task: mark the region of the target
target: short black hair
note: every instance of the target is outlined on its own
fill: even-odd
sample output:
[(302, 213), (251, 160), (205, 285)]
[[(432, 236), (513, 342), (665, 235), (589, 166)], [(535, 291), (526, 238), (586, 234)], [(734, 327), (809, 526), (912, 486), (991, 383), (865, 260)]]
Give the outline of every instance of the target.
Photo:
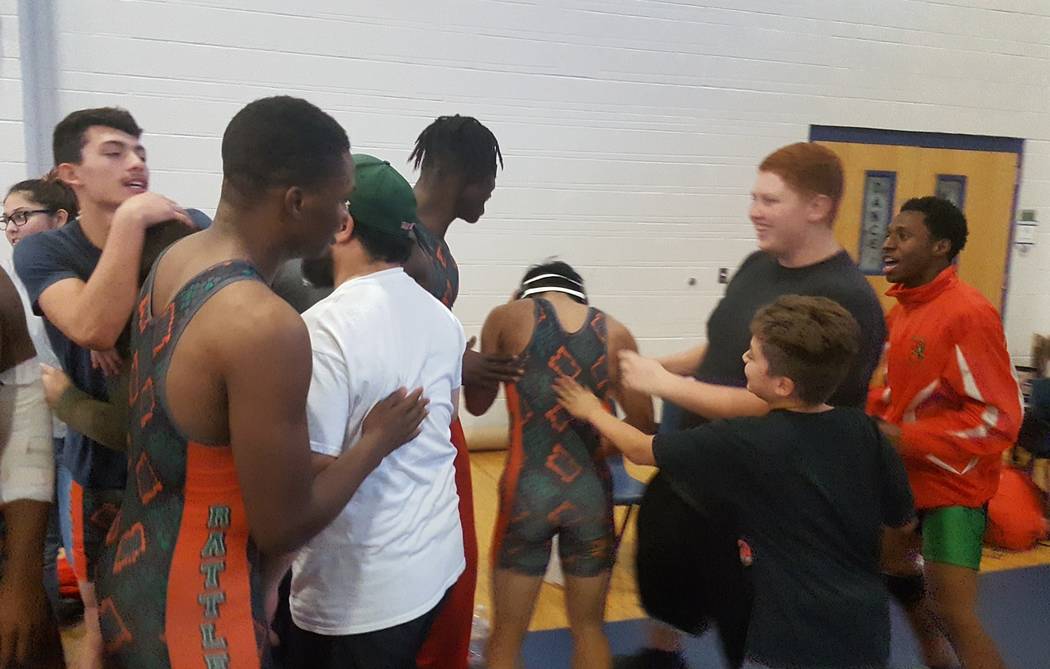
[(64, 163), (79, 164), (82, 160), (82, 149), (86, 142), (85, 133), (91, 127), (100, 126), (121, 131), (138, 138), (142, 135), (142, 130), (128, 111), (117, 107), (103, 107), (99, 108), (85, 109), (72, 112), (56, 125), (53, 134), (53, 157), (55, 166)]
[(411, 237), (386, 233), (365, 225), (355, 224), (353, 229), (351, 238), (359, 241), (374, 261), (404, 264), (409, 258), (416, 242)]
[[(406, 262), (410, 256), (415, 243), (412, 238), (388, 234), (360, 224), (354, 226), (351, 237), (359, 241), (371, 258), (375, 261), (402, 264)], [(303, 277), (312, 285), (319, 288), (334, 288), (334, 262), (330, 247), (320, 257), (303, 259), (301, 265)]]
[(426, 171), (433, 169), (446, 170), (461, 174), (473, 181), (496, 175), (497, 166), (503, 167), (502, 155), (495, 135), (474, 117), (457, 115), (451, 116), (441, 116), (424, 129), (416, 140), (414, 148), (409, 158), (415, 169)]
[(67, 185), (50, 174), (43, 178), (24, 180), (13, 185), (8, 191), (7, 196), (17, 192), (27, 193), (30, 199), (53, 212), (65, 209), (70, 219), (76, 218), (79, 211), (78, 202), (74, 191)]
[(566, 262), (558, 260), (549, 260), (543, 263), (531, 266), (526, 272), (516, 293), (518, 298), (527, 297), (526, 291), (533, 293), (547, 291), (564, 292), (576, 301), (582, 304), (589, 304), (582, 278), (577, 271)]
[(901, 213), (909, 211), (918, 212), (924, 214), (924, 222), (932, 237), (936, 240), (945, 239), (951, 243), (948, 260), (953, 260), (965, 246), (968, 235), (968, 228), (965, 216), (953, 203), (943, 198), (931, 196), (907, 200), (901, 208)]
[(334, 118), (305, 100), (288, 96), (275, 96), (252, 101), (235, 115), (224, 132), (221, 149), (224, 181), (229, 184), (242, 196), (255, 196), (270, 188), (295, 185), (303, 187), (314, 186), (334, 174), (341, 159), (350, 149), (350, 142), (345, 131)]

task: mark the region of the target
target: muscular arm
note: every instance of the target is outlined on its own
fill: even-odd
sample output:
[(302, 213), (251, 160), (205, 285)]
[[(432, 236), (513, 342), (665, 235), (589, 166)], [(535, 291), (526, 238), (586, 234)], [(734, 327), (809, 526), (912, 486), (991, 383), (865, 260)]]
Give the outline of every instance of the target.
[[(506, 327), (508, 318), (506, 306), (501, 306), (494, 309), (486, 319), (481, 332), (481, 354), (486, 355), (493, 355), (501, 353), (502, 333)], [(464, 393), (466, 408), (473, 416), (479, 416), (485, 413), (491, 406), (497, 397), (499, 389), (499, 383), (493, 384), (475, 384), (464, 386)]]

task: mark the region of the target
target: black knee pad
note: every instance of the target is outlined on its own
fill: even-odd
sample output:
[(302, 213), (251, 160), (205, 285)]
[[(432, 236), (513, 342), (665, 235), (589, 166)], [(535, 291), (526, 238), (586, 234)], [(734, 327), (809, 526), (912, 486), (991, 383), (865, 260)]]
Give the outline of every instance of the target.
[(924, 580), (922, 574), (903, 576), (891, 575), (884, 575), (884, 580), (888, 591), (902, 606), (909, 607), (913, 606), (921, 601), (924, 594)]

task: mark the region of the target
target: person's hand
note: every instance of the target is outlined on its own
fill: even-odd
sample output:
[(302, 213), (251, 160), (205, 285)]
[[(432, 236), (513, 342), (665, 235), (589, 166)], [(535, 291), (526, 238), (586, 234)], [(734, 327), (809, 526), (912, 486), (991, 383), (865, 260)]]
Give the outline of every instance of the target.
[(117, 209), (114, 215), (113, 222), (114, 226), (127, 224), (136, 225), (144, 230), (154, 225), (168, 221), (175, 220), (195, 229), (197, 227), (184, 209), (172, 200), (154, 192), (145, 192), (133, 196), (124, 201)]
[(49, 407), (54, 408), (63, 394), (70, 388), (72, 384), (68, 376), (61, 370), (46, 364), (41, 364), (41, 374), (45, 397)]
[(427, 415), (428, 400), (422, 397), (422, 387), (409, 393), (402, 387), (374, 406), (362, 422), (362, 439), (368, 438), (373, 441), (377, 456), (381, 459), (397, 448), (418, 436), (421, 430), (421, 424)]
[(106, 351), (90, 351), (90, 356), (93, 368), (101, 370), (108, 377), (118, 376), (121, 372), (123, 361), (119, 353), (114, 348)]
[(42, 580), (38, 579), (20, 579), (13, 577), (0, 579), (0, 668), (29, 666), (29, 662), (35, 657), (44, 641), (49, 619), (49, 611)]
[(633, 351), (621, 351), (619, 355), (620, 375), (623, 386), (628, 389), (651, 395), (660, 396), (664, 381), (673, 375), (664, 368), (658, 360), (644, 357)]
[(487, 355), (473, 350), (477, 337), (472, 337), (467, 343), (463, 360), (463, 384), (469, 386), (492, 387), (502, 382), (509, 383), (517, 382), (524, 373), (523, 362), (521, 356), (494, 355)]
[(590, 391), (582, 386), (574, 380), (566, 376), (560, 376), (552, 386), (560, 404), (575, 418), (586, 421), (597, 412), (603, 412), (604, 408), (596, 396)]

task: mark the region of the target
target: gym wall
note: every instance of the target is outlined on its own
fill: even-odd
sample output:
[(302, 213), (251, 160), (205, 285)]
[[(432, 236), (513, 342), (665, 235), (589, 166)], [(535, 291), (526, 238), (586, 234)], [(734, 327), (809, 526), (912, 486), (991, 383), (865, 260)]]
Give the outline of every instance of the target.
[[(1037, 243), (1024, 255), (1013, 252), (1006, 322), (1011, 347), (1019, 363), (1027, 361), (1032, 331), (1050, 331), (1050, 296), (1043, 287), (1050, 268), (1050, 5), (1041, 0), (884, 0), (877, 3), (800, 0), (697, 0), (686, 2), (623, 0), (374, 2), (335, 0), (172, 0), (70, 0), (53, 4), (55, 118), (30, 118), (29, 123), (52, 123), (74, 108), (119, 103), (132, 111), (145, 129), (155, 190), (211, 212), (219, 195), (219, 139), (227, 121), (246, 101), (280, 92), (306, 97), (336, 116), (349, 131), (354, 148), (386, 157), (414, 182), (406, 160), (416, 134), (438, 114), (474, 114), (496, 132), (507, 160), (486, 216), (477, 226), (455, 224), (449, 240), (461, 265), (463, 289), (456, 311), (470, 335), (477, 332), (489, 308), (506, 300), (527, 265), (555, 255), (575, 265), (584, 275), (594, 303), (627, 323), (647, 354), (661, 354), (702, 341), (705, 319), (724, 288), (717, 281), (719, 268), (733, 269), (753, 247), (748, 194), (758, 160), (779, 145), (806, 139), (810, 123), (1019, 137), (1027, 139), (1018, 208), (1038, 211)], [(8, 184), (23, 177), (26, 167), (18, 14), (27, 2), (0, 0), (0, 144), (0, 175)], [(504, 420), (501, 405), (467, 428), (499, 428)]]

